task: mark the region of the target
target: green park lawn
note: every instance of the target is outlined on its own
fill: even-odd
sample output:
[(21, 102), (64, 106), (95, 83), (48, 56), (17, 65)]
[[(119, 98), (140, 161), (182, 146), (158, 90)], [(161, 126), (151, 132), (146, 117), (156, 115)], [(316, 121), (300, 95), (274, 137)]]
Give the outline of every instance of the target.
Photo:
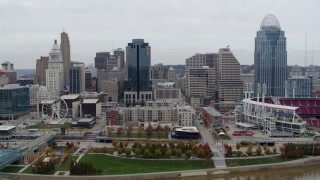
[[(167, 133), (163, 133), (159, 134), (156, 133), (152, 134), (150, 138), (155, 138), (167, 139), (168, 138), (166, 134)], [(140, 137), (139, 137), (137, 133), (132, 133), (129, 137), (130, 138), (149, 138), (147, 135), (148, 134), (142, 133)], [(111, 134), (111, 137), (128, 138), (128, 135), (125, 132), (124, 134), (116, 135), (118, 134)]]
[[(91, 162), (95, 168), (102, 170), (102, 174), (109, 175), (128, 174), (141, 173), (162, 172), (169, 171), (188, 170), (201, 169), (210, 168), (214, 168), (213, 162), (210, 160), (170, 160), (154, 159), (150, 160), (138, 159), (132, 159), (115, 157), (102, 154), (88, 154), (81, 158), (80, 162)], [(209, 167), (205, 167), (206, 161), (210, 164)]]
[(0, 170), (0, 172), (14, 173), (18, 173), (23, 167), (19, 166), (6, 166), (6, 167)]
[(75, 161), (77, 160), (79, 156), (70, 156), (64, 163), (58, 166), (56, 166), (55, 171), (55, 172), (60, 171), (68, 171), (70, 166), (70, 164), (72, 160)]
[(274, 157), (255, 158), (245, 158), (237, 159), (239, 158), (231, 159), (226, 159), (226, 163), (227, 167), (243, 166), (250, 165), (268, 164), (274, 163), (287, 162), (285, 161), (297, 160), (295, 159), (283, 159), (279, 156), (276, 156)]

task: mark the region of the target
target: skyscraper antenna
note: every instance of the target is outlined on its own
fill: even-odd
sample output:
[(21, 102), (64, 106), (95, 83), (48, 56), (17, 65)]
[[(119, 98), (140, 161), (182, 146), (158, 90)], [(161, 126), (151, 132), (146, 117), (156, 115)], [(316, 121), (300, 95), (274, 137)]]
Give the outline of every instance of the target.
[(112, 52), (114, 50), (113, 47), (113, 41), (112, 44)]
[(311, 57), (311, 62), (313, 66), (313, 42), (312, 44), (312, 48)]
[(308, 64), (307, 53), (307, 30), (306, 32), (306, 36), (305, 39), (306, 37), (305, 42), (305, 54), (304, 61), (304, 65), (306, 68)]
[(65, 31), (64, 27), (63, 29), (62, 29), (64, 33)]

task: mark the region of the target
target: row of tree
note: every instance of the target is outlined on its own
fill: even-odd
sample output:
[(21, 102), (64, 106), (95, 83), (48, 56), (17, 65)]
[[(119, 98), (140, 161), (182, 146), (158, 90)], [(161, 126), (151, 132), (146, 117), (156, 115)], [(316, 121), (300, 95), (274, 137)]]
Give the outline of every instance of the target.
[(171, 139), (167, 143), (163, 143), (160, 139), (156, 142), (146, 141), (143, 146), (139, 140), (135, 140), (131, 148), (128, 145), (128, 141), (120, 142), (120, 143), (115, 139), (112, 143), (116, 152), (120, 155), (124, 153), (129, 157), (133, 152), (136, 157), (141, 156), (145, 158), (161, 158), (163, 157), (170, 158), (173, 156), (180, 157), (184, 155), (187, 158), (189, 158), (193, 155), (200, 158), (209, 157), (213, 156), (212, 152), (210, 148), (207, 144), (201, 145), (196, 146), (195, 142), (192, 140), (187, 143), (183, 140), (179, 140), (176, 145)]
[[(268, 155), (271, 154), (271, 150), (270, 149), (267, 145), (263, 145), (262, 147), (260, 146), (256, 147), (256, 149), (255, 151), (257, 156), (260, 156), (264, 151), (264, 154)], [(225, 144), (224, 145), (225, 153), (225, 157), (232, 157), (233, 155), (233, 150), (231, 145)], [(253, 145), (251, 144), (249, 144), (247, 148), (246, 153), (248, 156), (252, 156), (254, 152), (253, 149)], [(243, 154), (241, 150), (240, 149), (242, 146), (242, 144), (238, 142), (237, 144), (236, 142), (237, 156), (239, 157)], [(272, 151), (275, 155), (277, 152), (277, 148), (275, 147), (273, 147)]]
[(298, 158), (303, 156), (304, 155), (315, 156), (319, 156), (320, 154), (320, 144), (318, 143), (297, 144), (293, 143), (286, 143), (288, 144), (284, 144), (284, 146), (280, 148), (282, 158)]

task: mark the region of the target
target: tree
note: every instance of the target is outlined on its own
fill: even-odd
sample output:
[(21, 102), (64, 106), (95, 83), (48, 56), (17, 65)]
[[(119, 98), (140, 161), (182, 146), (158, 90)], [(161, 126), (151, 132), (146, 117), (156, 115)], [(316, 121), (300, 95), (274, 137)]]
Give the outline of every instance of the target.
[(185, 149), (185, 141), (183, 140), (178, 140), (177, 144), (177, 148), (184, 149)]
[(168, 144), (172, 150), (173, 148), (174, 150), (175, 144), (174, 146), (173, 140), (168, 140)]
[(161, 150), (160, 149), (156, 149), (154, 154), (155, 158), (161, 158), (162, 156)]
[(127, 136), (130, 137), (132, 133), (133, 129), (131, 125), (130, 125), (127, 130)]
[(171, 158), (172, 154), (170, 147), (169, 149), (168, 147), (165, 153), (166, 158)]
[(180, 157), (182, 154), (182, 150), (180, 149), (176, 149), (175, 151), (175, 155), (178, 157)]
[(261, 155), (262, 151), (261, 147), (259, 146), (260, 147), (256, 148), (256, 153), (259, 157)]
[(168, 125), (165, 125), (164, 130), (167, 135), (169, 135), (170, 129)]
[(118, 155), (121, 155), (123, 152), (122, 148), (117, 148), (117, 151)]
[(276, 154), (277, 152), (277, 148), (275, 147), (273, 147), (273, 153)]
[(142, 148), (140, 147), (141, 145), (140, 141), (136, 140), (134, 140), (134, 143), (132, 147), (132, 148), (136, 149), (134, 148)]
[(115, 138), (112, 142), (113, 147), (114, 147), (115, 149), (118, 144), (118, 140), (116, 139)]
[(189, 146), (190, 145), (192, 150), (194, 150), (196, 146), (196, 144), (194, 140), (190, 140), (189, 142)]
[(152, 129), (151, 125), (149, 125), (146, 130), (146, 132), (149, 139), (151, 137), (153, 133), (153, 129)]
[(53, 174), (54, 170), (55, 172), (55, 167), (54, 163), (50, 160), (49, 162), (42, 162), (38, 164), (34, 167), (32, 168), (32, 172), (36, 174)]
[(123, 129), (124, 128), (121, 127), (117, 128), (117, 134), (119, 137), (122, 133), (123, 135)]
[(139, 137), (141, 137), (143, 130), (141, 126), (142, 125), (139, 125), (137, 131), (138, 138)]
[(192, 152), (193, 151), (190, 150), (186, 151), (186, 155), (188, 159), (189, 158), (192, 156)]
[(162, 142), (159, 138), (157, 141), (157, 147), (160, 148), (162, 147)]
[(144, 152), (144, 158), (151, 158), (152, 156), (152, 155), (149, 149), (145, 149)]
[(113, 130), (113, 128), (109, 127), (108, 126), (107, 131), (109, 138), (112, 134)]
[(266, 155), (269, 155), (271, 152), (269, 147), (267, 147), (264, 151)]
[(239, 149), (237, 152), (237, 156), (239, 157), (243, 154), (242, 153)]
[(148, 139), (145, 143), (145, 147), (148, 149), (151, 148), (151, 143)]
[(123, 142), (124, 147), (126, 148), (128, 146), (129, 142), (130, 141), (126, 140)]
[(130, 157), (132, 151), (131, 148), (126, 148), (125, 151), (127, 157)]
[(157, 127), (157, 133), (159, 139), (162, 131), (162, 128), (160, 124), (158, 124)]
[(135, 151), (134, 152), (136, 157), (140, 155), (141, 151), (139, 148), (135, 148)]
[(200, 158), (204, 158), (205, 156), (205, 152), (203, 148), (204, 147), (200, 147), (199, 149), (198, 147), (197, 153), (197, 157)]
[(236, 145), (237, 150), (239, 151), (242, 146), (240, 142), (237, 142)]

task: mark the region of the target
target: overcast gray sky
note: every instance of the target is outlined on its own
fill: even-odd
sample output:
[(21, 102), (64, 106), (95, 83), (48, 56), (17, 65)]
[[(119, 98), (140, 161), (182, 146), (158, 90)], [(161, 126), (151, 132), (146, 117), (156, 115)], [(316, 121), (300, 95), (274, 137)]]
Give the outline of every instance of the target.
[(288, 65), (304, 65), (306, 33), (308, 31), (308, 65), (312, 60), (312, 43), (313, 45), (313, 64), (320, 65), (320, 0), (223, 0), (219, 1), (215, 0), (115, 0), (111, 1), (101, 0), (0, 0), (0, 62), (9, 61), (15, 64), (15, 69), (28, 68), (35, 68), (36, 59), (42, 56), (47, 56), (53, 44), (54, 39), (58, 39), (60, 44), (60, 34), (63, 28), (69, 35), (71, 46), (71, 59), (93, 65), (95, 52), (104, 51), (110, 51), (114, 48), (124, 48), (134, 38), (142, 38), (152, 46), (152, 64), (160, 63), (167, 64), (184, 64), (186, 59), (195, 53), (218, 52), (219, 48), (229, 45), (234, 54), (241, 64), (253, 64), (254, 39), (264, 16), (270, 13), (277, 17), (283, 30), (285, 31), (287, 39)]

